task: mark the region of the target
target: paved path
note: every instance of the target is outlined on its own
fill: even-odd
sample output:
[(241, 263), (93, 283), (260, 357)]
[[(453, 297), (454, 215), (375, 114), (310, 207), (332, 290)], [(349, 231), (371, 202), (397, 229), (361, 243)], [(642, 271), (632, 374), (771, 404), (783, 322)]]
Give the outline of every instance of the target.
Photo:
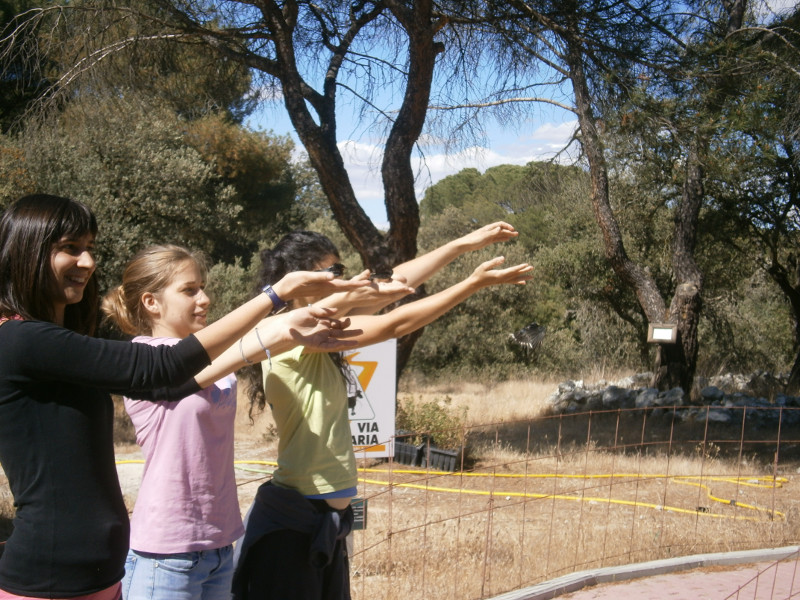
[(797, 559), (792, 561), (758, 563), (734, 568), (728, 567), (713, 567), (641, 578), (625, 582), (603, 584), (558, 596), (558, 600), (722, 600), (726, 599), (747, 600), (783, 600), (791, 598), (800, 598), (800, 563)]
[(800, 600), (800, 545), (782, 548), (713, 554), (707, 554), (592, 570), (569, 575), (531, 587), (497, 596), (495, 600), (614, 600)]

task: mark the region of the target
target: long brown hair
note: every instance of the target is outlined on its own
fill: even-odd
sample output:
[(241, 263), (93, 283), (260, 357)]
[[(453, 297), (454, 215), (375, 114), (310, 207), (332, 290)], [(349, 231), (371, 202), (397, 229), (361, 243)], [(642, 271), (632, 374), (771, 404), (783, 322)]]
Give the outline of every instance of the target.
[[(37, 194), (22, 197), (4, 212), (0, 220), (0, 317), (11, 317), (17, 314), (26, 319), (54, 322), (55, 316), (53, 297), (55, 286), (55, 278), (51, 266), (51, 256), (55, 244), (64, 237), (78, 238), (87, 234), (97, 235), (97, 225), (95, 216), (87, 206), (75, 200), (47, 194)], [(81, 302), (65, 306), (64, 326), (80, 333), (93, 334), (97, 324), (98, 306), (98, 287), (94, 272), (86, 284)]]

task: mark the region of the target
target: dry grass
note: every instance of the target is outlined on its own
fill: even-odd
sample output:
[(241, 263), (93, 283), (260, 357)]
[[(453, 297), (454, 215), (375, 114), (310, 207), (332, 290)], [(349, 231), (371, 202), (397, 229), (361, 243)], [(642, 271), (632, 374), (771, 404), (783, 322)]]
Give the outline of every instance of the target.
[[(636, 412), (546, 417), (547, 398), (556, 390), (558, 382), (517, 381), (500, 383), (440, 382), (427, 384), (400, 382), (399, 403), (437, 400), (458, 412), (465, 409), (474, 462), (469, 464), (469, 475), (447, 475), (385, 463), (362, 463), (360, 495), (368, 499), (368, 528), (354, 533), (351, 571), (354, 598), (485, 598), (580, 570), (693, 554), (796, 544), (800, 539), (800, 489), (795, 477), (800, 460), (789, 447), (776, 464), (769, 432), (744, 432), (690, 425), (677, 429), (671, 421)], [(264, 415), (256, 431), (271, 431), (269, 415)], [(769, 479), (772, 475), (788, 478), (774, 488)], [(604, 375), (609, 380), (621, 379), (625, 374)], [(258, 438), (244, 429), (250, 440)], [(724, 504), (713, 498), (736, 502)], [(749, 510), (747, 504), (764, 510)]]
[[(351, 569), (354, 599), (446, 598), (450, 600), (489, 597), (584, 569), (707, 552), (781, 546), (800, 543), (800, 443), (795, 432), (763, 431), (683, 426), (636, 411), (588, 415), (542, 416), (548, 398), (558, 383), (521, 381), (494, 384), (462, 383), (401, 386), (399, 402), (449, 398), (453, 407), (467, 409), (469, 436), (474, 458), (467, 474), (444, 474), (411, 469), (396, 463), (376, 461), (361, 464), (359, 493), (368, 500), (367, 529), (354, 532)], [(250, 424), (245, 403), (240, 401), (236, 430), (237, 460), (271, 461), (277, 456), (274, 426), (268, 411)], [(252, 465), (266, 472), (238, 471), (241, 510), (246, 512), (257, 486), (268, 477), (269, 465)]]
[[(482, 477), (414, 472), (396, 468), (382, 473), (364, 472), (363, 494), (370, 499), (368, 529), (356, 533), (353, 579), (356, 598), (483, 598), (542, 582), (574, 571), (699, 553), (781, 546), (800, 540), (798, 486), (793, 480), (776, 489), (766, 481), (759, 487), (751, 487), (757, 473), (723, 461), (691, 457), (638, 457), (591, 449), (562, 456), (506, 455), (502, 462), (479, 462), (471, 473)], [(714, 496), (762, 508), (763, 512), (714, 501)], [(703, 474), (703, 479), (683, 480), (676, 476)], [(772, 510), (782, 511), (786, 518), (771, 519)]]
[(364, 472), (362, 494), (368, 498), (368, 528), (355, 534), (353, 585), (355, 598), (485, 598), (585, 569), (694, 554), (796, 544), (800, 539), (800, 488), (797, 481), (799, 441), (783, 435), (777, 445), (774, 432), (684, 424), (638, 411), (588, 415), (546, 416), (547, 401), (558, 382), (525, 382), (496, 383), (438, 383), (400, 391), (399, 402), (439, 400), (459, 410), (466, 408), (474, 462), (469, 464), (469, 476), (416, 472), (397, 464), (380, 466), (384, 473)]
[(13, 500), (8, 485), (7, 480), (0, 470), (0, 541), (6, 540), (12, 530), (11, 520), (14, 513)]
[(540, 414), (547, 404), (546, 400), (557, 388), (557, 382), (520, 381), (506, 381), (495, 383), (463, 382), (459, 383), (441, 383), (429, 385), (422, 389), (402, 390), (398, 393), (398, 403), (403, 403), (411, 400), (424, 401), (449, 399), (449, 403), (457, 412), (466, 409), (468, 425), (511, 421)]

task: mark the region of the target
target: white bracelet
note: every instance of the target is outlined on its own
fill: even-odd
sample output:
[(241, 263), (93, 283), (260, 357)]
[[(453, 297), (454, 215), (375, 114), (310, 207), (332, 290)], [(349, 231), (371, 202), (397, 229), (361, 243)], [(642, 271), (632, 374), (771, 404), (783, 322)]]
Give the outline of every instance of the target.
[(255, 333), (260, 346), (265, 353), (269, 364), (270, 371), (272, 368), (271, 358), (271, 354), (268, 348), (264, 345), (262, 341), (257, 327), (254, 327)]
[(253, 364), (253, 362), (246, 357), (243, 350), (243, 338), (240, 338), (239, 343), (239, 348), (242, 359), (246, 364)]

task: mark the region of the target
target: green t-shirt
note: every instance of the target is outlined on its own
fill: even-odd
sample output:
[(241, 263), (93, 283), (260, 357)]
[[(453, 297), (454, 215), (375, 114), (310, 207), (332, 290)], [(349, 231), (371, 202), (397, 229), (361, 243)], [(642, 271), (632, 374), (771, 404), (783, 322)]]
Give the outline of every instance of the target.
[(272, 369), (267, 361), (262, 362), (266, 398), (272, 409), (279, 436), (278, 467), (273, 476), (273, 481), (278, 485), (294, 489), (305, 495), (325, 494), (357, 486), (357, 472), (349, 422), (346, 384), (338, 368), (326, 353), (303, 354), (303, 347), (297, 347), (291, 351), (272, 358)]

